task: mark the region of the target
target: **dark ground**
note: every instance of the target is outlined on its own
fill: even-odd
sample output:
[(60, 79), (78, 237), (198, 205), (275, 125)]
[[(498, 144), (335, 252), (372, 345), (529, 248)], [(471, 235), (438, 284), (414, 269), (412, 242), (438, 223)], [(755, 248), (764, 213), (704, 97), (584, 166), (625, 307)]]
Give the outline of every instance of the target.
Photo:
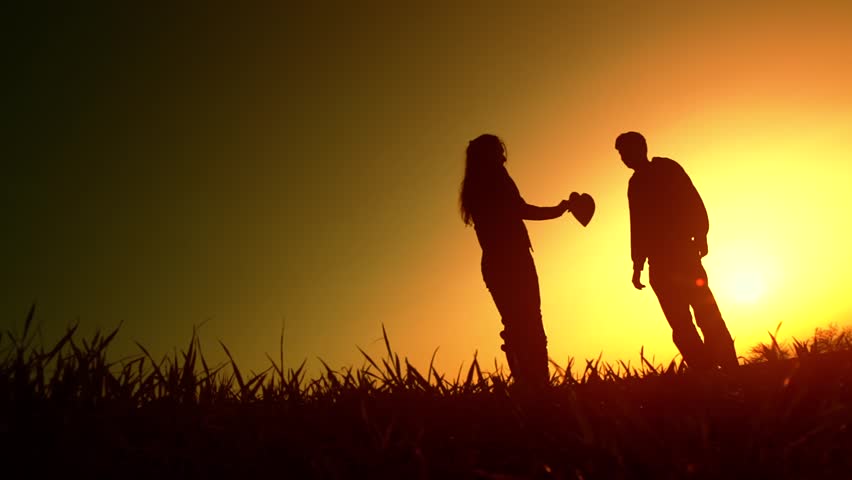
[(0, 427), (6, 469), (33, 472), (36, 476), (82, 474), (87, 478), (360, 478), (604, 479), (635, 478), (852, 478), (852, 353), (834, 353), (742, 366), (734, 372), (701, 376), (687, 372), (606, 381), (591, 379), (582, 384), (558, 386), (532, 399), (523, 399), (501, 387), (442, 394), (436, 390), (345, 388), (309, 400), (230, 402), (202, 405), (167, 399), (153, 400), (140, 407), (117, 401), (67, 403), (45, 398), (24, 400), (6, 395)]

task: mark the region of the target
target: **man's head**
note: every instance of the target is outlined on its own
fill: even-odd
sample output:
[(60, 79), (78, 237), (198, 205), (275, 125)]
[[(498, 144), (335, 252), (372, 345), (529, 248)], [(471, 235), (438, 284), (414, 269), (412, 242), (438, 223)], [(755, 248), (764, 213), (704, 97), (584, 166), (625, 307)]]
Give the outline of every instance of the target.
[(615, 142), (615, 147), (619, 152), (623, 162), (627, 167), (635, 170), (641, 167), (648, 163), (647, 152), (647, 145), (645, 139), (640, 133), (631, 131), (622, 134), (618, 136)]

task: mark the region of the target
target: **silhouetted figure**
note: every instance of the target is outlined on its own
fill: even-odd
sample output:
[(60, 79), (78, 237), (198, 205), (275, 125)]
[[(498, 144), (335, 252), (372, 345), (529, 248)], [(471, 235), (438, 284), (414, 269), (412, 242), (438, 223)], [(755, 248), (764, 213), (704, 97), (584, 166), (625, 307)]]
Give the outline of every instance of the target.
[[(708, 279), (700, 259), (707, 254), (708, 217), (703, 201), (683, 168), (676, 162), (668, 158), (656, 157), (648, 161), (646, 139), (636, 131), (618, 135), (615, 145), (625, 165), (635, 171), (629, 182), (628, 192), (633, 268), (632, 284), (638, 289), (645, 288), (639, 279), (647, 258), (650, 282), (673, 332), (673, 340), (690, 368), (702, 370), (733, 367), (738, 365), (734, 344), (708, 285)], [(695, 320), (704, 337), (703, 342), (693, 323), (690, 306), (695, 314)]]
[(504, 166), (506, 159), (505, 146), (497, 136), (484, 134), (469, 142), (466, 153), (466, 167), (460, 195), (460, 210), (465, 225), (473, 225), (482, 251), (481, 269), (484, 281), (502, 318), (504, 329), (500, 334), (504, 341), (501, 349), (505, 352), (509, 366), (517, 384), (529, 388), (542, 387), (549, 383), (547, 344), (541, 316), (538, 278), (531, 252), (531, 243), (523, 220), (543, 220), (557, 218), (569, 209), (570, 202), (565, 200), (552, 207), (540, 207), (527, 204)]

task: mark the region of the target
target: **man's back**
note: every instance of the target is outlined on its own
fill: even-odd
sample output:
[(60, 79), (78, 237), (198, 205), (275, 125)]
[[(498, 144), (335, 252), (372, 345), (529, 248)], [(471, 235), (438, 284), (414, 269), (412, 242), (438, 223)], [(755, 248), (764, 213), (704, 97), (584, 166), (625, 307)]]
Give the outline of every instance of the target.
[(706, 210), (700, 196), (686, 173), (678, 163), (668, 158), (654, 157), (646, 168), (636, 171), (629, 181), (628, 194), (630, 210), (632, 259), (636, 262), (643, 262), (647, 258), (650, 263), (661, 263), (696, 258), (697, 252), (692, 238), (705, 238), (709, 225)]

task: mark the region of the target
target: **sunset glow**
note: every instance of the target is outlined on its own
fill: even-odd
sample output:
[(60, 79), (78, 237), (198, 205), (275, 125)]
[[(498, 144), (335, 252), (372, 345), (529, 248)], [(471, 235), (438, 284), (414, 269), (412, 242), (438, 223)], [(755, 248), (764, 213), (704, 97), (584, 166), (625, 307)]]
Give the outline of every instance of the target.
[(613, 146), (616, 135), (632, 129), (645, 135), (650, 156), (670, 157), (683, 166), (703, 198), (710, 220), (709, 253), (703, 260), (710, 286), (741, 353), (783, 322), (782, 335), (808, 336), (818, 326), (852, 321), (848, 276), (852, 268), (852, 188), (852, 7), (851, 3), (623, 2), (533, 4), (303, 7), (273, 12), (209, 12), (163, 23), (156, 14), (107, 15), (22, 33), (11, 105), (10, 168), (3, 176), (4, 240), (3, 328), (18, 324), (35, 298), (49, 339), (78, 317), (84, 332), (123, 324), (114, 354), (135, 354), (137, 340), (158, 356), (184, 344), (196, 324), (213, 361), (225, 358), (216, 340), (221, 339), (245, 368), (264, 370), (285, 326), (285, 364), (320, 371), (319, 357), (335, 368), (365, 362), (357, 347), (381, 356), (383, 325), (399, 355), (424, 370), (435, 352), (438, 370), (454, 372), (476, 352), (483, 366), (503, 365), (500, 317), (483, 282), (476, 234), (459, 219), (457, 202), (466, 143), (484, 132), (498, 135), (507, 144), (507, 168), (528, 203), (553, 206), (574, 191), (592, 194), (598, 209), (586, 228), (570, 217), (527, 224), (533, 246), (550, 357), (562, 365), (570, 358), (637, 359), (640, 348), (664, 362), (678, 354), (652, 288), (633, 289), (627, 192), (630, 175)]
[(737, 300), (742, 303), (752, 304), (760, 300), (766, 292), (766, 283), (760, 274), (752, 271), (738, 271), (732, 276), (731, 284), (732, 296)]

